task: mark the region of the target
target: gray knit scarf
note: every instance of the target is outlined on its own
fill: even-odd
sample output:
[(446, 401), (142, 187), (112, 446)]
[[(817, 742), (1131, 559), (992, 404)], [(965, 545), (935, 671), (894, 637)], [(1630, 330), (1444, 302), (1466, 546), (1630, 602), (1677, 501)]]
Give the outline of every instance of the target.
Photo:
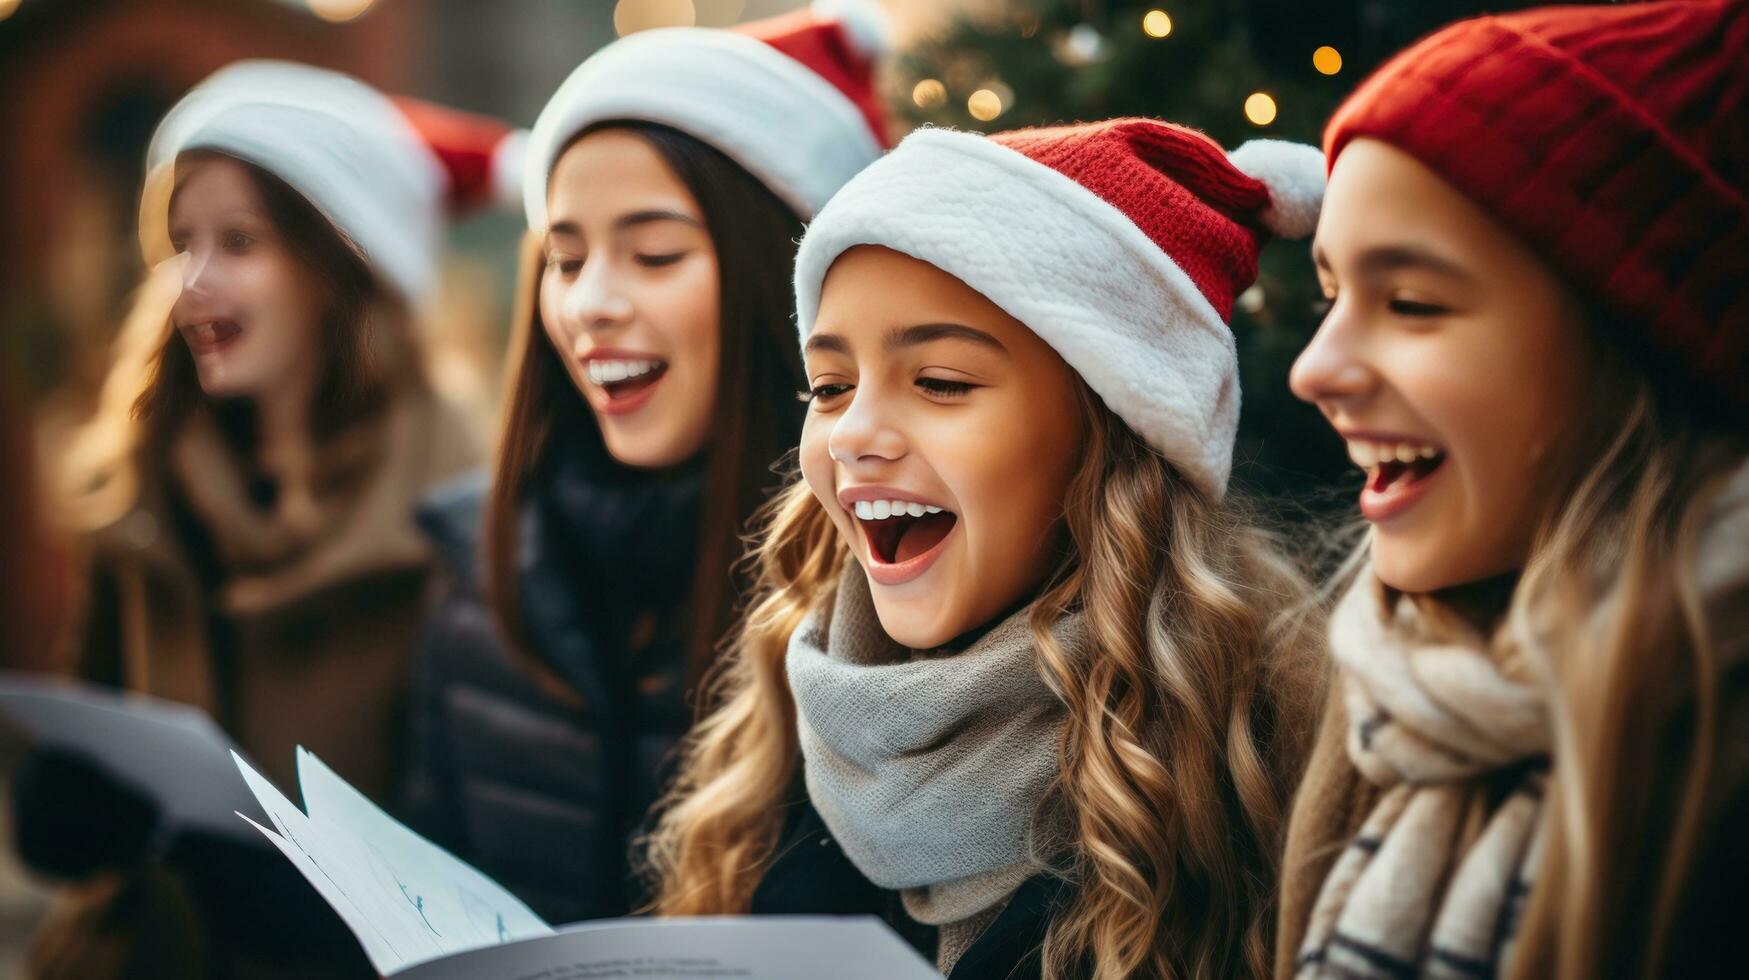
[[(786, 668), (796, 703), (807, 787), (813, 804), (847, 855), (864, 875), (882, 888), (909, 889), (906, 902), (938, 923), (965, 918), (1000, 901), (1060, 850), (1064, 825), (1060, 812), (1043, 801), (1058, 772), (1057, 755), (1065, 708), (1040, 677), (1029, 621), (1031, 606), (1010, 616), (960, 653), (918, 652), (892, 642), (878, 622), (864, 573), (853, 561), (841, 577), (833, 602), (814, 609), (790, 640)], [(1072, 649), (1084, 642), (1081, 618), (1071, 615), (1052, 629), (1057, 641)]]

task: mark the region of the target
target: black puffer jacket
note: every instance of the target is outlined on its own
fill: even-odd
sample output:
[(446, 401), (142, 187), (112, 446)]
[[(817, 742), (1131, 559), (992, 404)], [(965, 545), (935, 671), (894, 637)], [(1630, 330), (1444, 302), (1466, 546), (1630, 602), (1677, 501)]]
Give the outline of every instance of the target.
[(700, 479), (697, 473), (663, 476), (587, 472), (576, 462), (559, 464), (537, 479), (521, 514), (521, 602), (532, 655), (571, 690), (554, 691), (537, 683), (520, 654), (507, 650), (484, 597), (480, 531), (487, 477), (476, 473), (433, 494), (419, 516), (440, 555), (441, 577), (415, 673), (414, 732), (406, 809), (415, 827), (503, 884), (553, 924), (626, 914), (642, 901), (630, 863), (630, 846), (668, 774), (668, 757), (691, 720), (685, 696), (685, 598), (690, 588)]
[[(770, 866), (752, 895), (751, 910), (754, 915), (872, 915), (881, 919), (930, 961), (935, 962), (937, 928), (918, 923), (905, 912), (900, 893), (874, 885), (852, 864), (798, 784), (786, 811), (785, 824)], [(1041, 950), (1052, 917), (1074, 897), (1071, 888), (1060, 878), (1042, 874), (1023, 882), (997, 917), (955, 963), (948, 980), (1036, 980), (1042, 973)]]

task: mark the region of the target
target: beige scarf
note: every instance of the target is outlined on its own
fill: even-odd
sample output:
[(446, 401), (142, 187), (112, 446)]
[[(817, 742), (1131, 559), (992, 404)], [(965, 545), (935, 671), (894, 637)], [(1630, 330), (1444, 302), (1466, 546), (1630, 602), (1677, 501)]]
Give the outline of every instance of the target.
[(1330, 632), (1349, 720), (1347, 754), (1365, 779), (1385, 789), (1359, 834), (1337, 859), (1318, 894), (1296, 962), (1296, 980), (1327, 978), (1470, 978), (1498, 975), (1511, 956), (1515, 926), (1538, 863), (1546, 761), (1551, 743), (1545, 691), (1519, 662), (1498, 662), (1476, 637), (1472, 643), (1436, 643), (1429, 640), (1410, 602), (1399, 601), (1387, 611), (1382, 590), (1369, 568), (1332, 613)]

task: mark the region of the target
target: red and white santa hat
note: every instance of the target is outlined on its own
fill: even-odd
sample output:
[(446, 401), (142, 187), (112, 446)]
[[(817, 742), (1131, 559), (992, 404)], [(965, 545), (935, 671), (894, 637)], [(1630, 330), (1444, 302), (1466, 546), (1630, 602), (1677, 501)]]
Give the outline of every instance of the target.
[(524, 135), (495, 120), (405, 98), (392, 98), (347, 75), (293, 62), (253, 60), (231, 64), (205, 79), (174, 106), (157, 128), (148, 150), (146, 193), (142, 200), (141, 245), (149, 261), (166, 255), (162, 218), (169, 206), (169, 181), (153, 178), (188, 150), (212, 150), (242, 159), (279, 177), (313, 204), (359, 251), (377, 274), (412, 304), (429, 301), (436, 286), (438, 254), (446, 218), (492, 202), (507, 205), (514, 201)]
[(989, 136), (935, 128), (920, 129), (846, 185), (809, 227), (799, 250), (796, 278), (798, 322), (804, 340), (813, 328), (824, 277), (838, 255), (861, 244), (880, 245), (930, 263), (964, 282), (1041, 336), (1133, 430), (1211, 498), (1223, 496), (1229, 475), (1240, 397), (1235, 342), (1227, 323), (1235, 298), (1256, 279), (1258, 253), (1270, 234), (1302, 238), (1315, 228), (1324, 182), (1323, 156), (1314, 147), (1272, 140), (1251, 141), (1230, 155), (1195, 130), (1146, 119), (1122, 119), (1098, 123), (1023, 130)]
[(727, 29), (680, 27), (643, 31), (615, 41), (590, 56), (566, 79), (541, 113), (531, 133), (525, 160), (523, 195), (530, 230), (545, 231), (548, 182), (559, 154), (579, 132), (599, 122), (633, 120), (669, 125), (714, 147), (745, 168), (805, 219), (815, 214), (844, 182), (880, 155), (886, 145), (884, 112), (874, 89), (874, 60), (887, 48), (890, 31), (884, 12), (870, 0), (816, 0), (808, 9)]

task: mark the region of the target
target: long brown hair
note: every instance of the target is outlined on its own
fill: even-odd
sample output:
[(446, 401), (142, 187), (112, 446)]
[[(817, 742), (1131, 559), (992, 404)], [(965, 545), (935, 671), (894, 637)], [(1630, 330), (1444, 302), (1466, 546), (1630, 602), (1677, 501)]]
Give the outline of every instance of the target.
[[(1710, 846), (1742, 832), (1741, 786), (1716, 783), (1717, 765), (1734, 721), (1723, 712), (1721, 685), (1744, 664), (1730, 662), (1720, 643), (1730, 644), (1741, 658), (1749, 616), (1740, 608), (1721, 634), (1719, 596), (1709, 596), (1697, 570), (1701, 536), (1721, 487), (1749, 461), (1749, 438), (1730, 428), (1730, 412), (1709, 401), (1603, 310), (1592, 309), (1591, 373), (1596, 385), (1587, 424), (1571, 436), (1569, 473), (1554, 482), (1522, 570), (1514, 577), (1431, 594), (1386, 593), (1413, 601), (1438, 640), (1468, 638), (1481, 626), (1496, 660), (1522, 659), (1548, 686), (1554, 735), (1543, 847), (1510, 969), (1512, 977), (1577, 979), (1687, 975), (1706, 950), (1688, 941), (1729, 918), (1696, 893)], [(1340, 584), (1365, 566), (1364, 543), (1337, 578)], [(1728, 601), (1744, 603), (1741, 587)], [(1732, 806), (1740, 825), (1728, 825)]]
[[(1079, 397), (1088, 437), (1064, 504), (1069, 555), (1039, 596), (1031, 622), (1042, 676), (1068, 707), (1056, 793), (1070, 805), (1076, 824), (1066, 873), (1077, 887), (1073, 901), (1050, 924), (1045, 946), (1046, 975), (1225, 977), (1268, 973), (1275, 883), (1289, 797), (1307, 753), (1323, 678), (1322, 624), (1306, 585), (1271, 536), (1243, 519), (1238, 502), (1215, 503), (1195, 490), (1082, 384)], [(829, 600), (846, 553), (830, 520), (804, 483), (797, 481), (770, 505), (763, 523), (755, 600), (707, 693), (714, 708), (688, 736), (679, 775), (647, 844), (648, 871), (656, 881), (656, 911), (671, 915), (744, 913), (772, 855), (799, 761), (794, 704), (784, 676), (788, 640), (809, 610)], [(1051, 638), (1049, 627), (1071, 608), (1084, 614), (1091, 639), (1083, 649), (1064, 649)]]
[(1538, 535), (1505, 613), (1499, 640), (1527, 653), (1550, 681), (1554, 741), (1544, 854), (1523, 923), (1512, 975), (1524, 977), (1652, 977), (1678, 975), (1703, 966), (1693, 941), (1709, 928), (1728, 928), (1729, 914), (1695, 892), (1720, 844), (1741, 854), (1741, 825), (1731, 826), (1727, 813), (1743, 814), (1740, 785), (1715, 779), (1729, 740), (1742, 726), (1723, 711), (1721, 686), (1740, 670), (1745, 627), (1743, 589), (1722, 597), (1698, 568), (1703, 532), (1720, 489), (1749, 459), (1749, 442), (1654, 376), (1630, 369), (1615, 395), (1595, 403), (1626, 406), (1621, 414), (1600, 413), (1601, 449), (1579, 472)]
[(310, 428), (317, 442), (382, 409), (395, 385), (423, 384), (406, 303), (375, 277), (361, 251), (305, 198), (283, 180), (255, 164), (212, 151), (183, 152), (172, 166), (149, 176), (142, 213), (142, 241), (151, 243), (148, 261), (152, 266), (117, 336), (112, 364), (100, 391), (97, 408), (68, 455), (67, 479), (74, 523), (92, 529), (116, 519), (137, 500), (142, 480), (155, 479), (169, 442), (192, 410), (209, 409), (235, 447), (246, 454), (254, 435), (255, 409), (247, 399), (210, 399), (200, 387), (191, 353), (176, 331), (169, 316), (181, 289), (166, 230), (169, 203), (186, 178), (186, 165), (219, 157), (240, 164), (262, 198), (270, 221), (324, 294), (321, 309), (321, 369), (310, 409)]
[[(614, 120), (584, 129), (572, 141), (605, 128), (630, 130), (649, 143), (691, 193), (704, 216), (718, 262), (720, 342), (716, 408), (705, 440), (705, 495), (691, 594), (687, 660), (691, 677), (700, 677), (712, 662), (718, 642), (730, 628), (740, 590), (732, 571), (741, 550), (741, 530), (777, 481), (771, 470), (798, 439), (802, 412), (794, 394), (804, 385), (794, 328), (790, 277), (801, 220), (752, 175), (714, 148), (679, 131), (653, 123)], [(581, 451), (605, 462), (606, 452), (593, 417), (546, 336), (537, 298), (543, 269), (542, 242), (533, 233), (525, 238), (509, 356), (509, 396), (485, 518), (486, 585), (502, 631), (549, 688), (557, 681), (533, 656), (525, 634), (519, 593), (517, 520), (524, 496), (549, 453)]]

